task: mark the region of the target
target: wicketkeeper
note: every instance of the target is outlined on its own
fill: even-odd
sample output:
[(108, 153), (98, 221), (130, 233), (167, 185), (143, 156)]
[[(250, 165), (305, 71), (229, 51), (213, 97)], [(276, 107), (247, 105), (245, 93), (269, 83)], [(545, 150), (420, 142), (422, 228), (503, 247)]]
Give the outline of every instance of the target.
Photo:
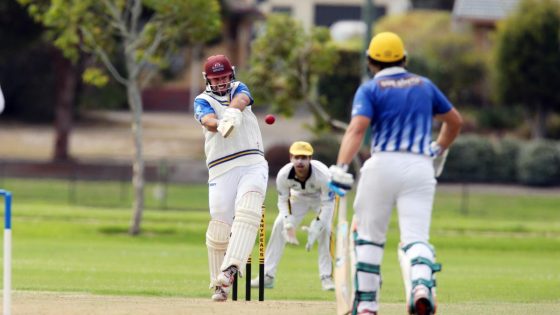
[[(309, 252), (317, 240), (319, 256), (318, 255), (319, 273), (323, 290), (334, 290), (332, 275), (331, 236), (331, 227), (334, 205), (334, 195), (330, 190), (328, 186), (330, 174), (328, 169), (322, 162), (312, 159), (313, 149), (309, 142), (297, 141), (292, 144), (289, 150), (291, 162), (285, 165), (277, 174), (276, 183), (278, 194), (278, 208), (279, 212), (273, 227), (266, 251), (265, 277), (264, 282), (265, 288), (273, 288), (277, 269), (285, 247), (286, 243), (299, 245), (296, 235), (296, 230), (308, 212), (313, 211), (316, 215), (308, 227), (304, 227), (308, 234), (306, 248)], [(258, 287), (259, 279), (258, 277), (251, 281), (251, 287)]]
[(262, 138), (257, 119), (251, 109), (253, 101), (247, 85), (235, 79), (234, 68), (225, 55), (216, 55), (208, 58), (204, 66), (203, 76), (206, 82), (206, 90), (195, 98), (194, 105), (194, 116), (202, 125), (205, 138), (205, 146), (206, 160), (209, 173), (209, 206), (211, 219), (206, 233), (210, 278), (210, 287), (213, 291), (212, 299), (217, 302), (226, 300), (235, 275), (244, 266), (254, 246), (262, 214), (262, 206), (265, 196), (268, 178), (268, 165), (264, 157)]
[[(337, 165), (331, 167), (332, 181), (342, 192), (352, 187), (353, 177), (348, 172), (348, 165), (359, 150), (366, 131), (371, 129), (371, 157), (363, 164), (354, 202), (354, 208), (357, 225), (357, 236), (355, 243), (356, 264), (354, 314), (377, 314), (379, 307), (379, 293), (381, 286), (381, 265), (392, 208), (397, 206), (401, 244), (398, 250), (406, 292), (407, 308), (410, 314), (427, 315), (434, 314), (436, 310), (434, 273), (440, 270), (440, 265), (435, 262), (435, 249), (429, 242), (430, 223), (437, 176), (441, 171), (444, 154), (458, 135), (462, 124), (461, 116), (439, 89), (428, 79), (409, 72), (405, 69), (406, 55), (403, 43), (399, 36), (393, 33), (385, 32), (376, 35), (371, 41), (367, 53), (369, 70), (375, 76), (360, 86), (354, 96), (351, 122), (343, 138), (339, 152)], [(443, 123), (436, 141), (431, 140), (432, 122), (434, 118)]]

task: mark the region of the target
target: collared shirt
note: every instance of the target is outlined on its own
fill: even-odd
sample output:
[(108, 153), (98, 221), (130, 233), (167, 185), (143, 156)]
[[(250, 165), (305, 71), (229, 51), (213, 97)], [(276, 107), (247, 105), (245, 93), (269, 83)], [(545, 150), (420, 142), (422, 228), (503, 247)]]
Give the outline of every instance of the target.
[(452, 109), (452, 105), (439, 89), (427, 78), (408, 72), (403, 67), (391, 67), (378, 72), (373, 78), (360, 86), (354, 96), (352, 112), (352, 117), (359, 115), (368, 117), (371, 121), (371, 133), (372, 137), (371, 152), (398, 151), (420, 154), (432, 156), (429, 146), (431, 139), (433, 115), (446, 113)]

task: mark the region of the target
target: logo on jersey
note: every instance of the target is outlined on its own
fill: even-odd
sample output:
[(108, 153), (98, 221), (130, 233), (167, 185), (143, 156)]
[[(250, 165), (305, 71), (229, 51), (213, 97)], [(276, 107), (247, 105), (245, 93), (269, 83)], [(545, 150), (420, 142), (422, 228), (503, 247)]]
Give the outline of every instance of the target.
[(421, 84), (422, 82), (421, 78), (416, 76), (412, 76), (410, 77), (403, 78), (397, 79), (383, 79), (378, 82), (379, 86), (384, 89), (387, 88), (404, 88)]

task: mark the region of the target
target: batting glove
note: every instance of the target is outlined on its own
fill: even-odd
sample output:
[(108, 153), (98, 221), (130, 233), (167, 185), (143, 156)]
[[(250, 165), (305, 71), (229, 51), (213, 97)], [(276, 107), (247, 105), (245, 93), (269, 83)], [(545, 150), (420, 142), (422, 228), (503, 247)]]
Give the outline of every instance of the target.
[(232, 107), (228, 107), (224, 112), (223, 119), (231, 120), (235, 127), (239, 126), (241, 124), (242, 118), (242, 114), (241, 110)]
[(299, 241), (297, 240), (296, 233), (295, 219), (292, 215), (288, 215), (284, 217), (282, 235), (287, 243), (295, 245), (299, 245)]
[(242, 116), (242, 112), (236, 108), (228, 107), (224, 112), (223, 117), (218, 122), (217, 131), (225, 138), (229, 137), (232, 131), (241, 124)]
[(314, 244), (325, 229), (325, 226), (319, 218), (315, 218), (311, 223), (309, 227), (305, 226), (302, 227), (303, 230), (308, 232), (308, 238), (307, 243), (305, 247), (307, 251), (311, 250)]
[(330, 189), (338, 195), (342, 196), (346, 195), (347, 191), (351, 189), (354, 182), (354, 178), (353, 175), (347, 172), (347, 167), (343, 167), (336, 165), (332, 165), (329, 169), (331, 176), (329, 184)]

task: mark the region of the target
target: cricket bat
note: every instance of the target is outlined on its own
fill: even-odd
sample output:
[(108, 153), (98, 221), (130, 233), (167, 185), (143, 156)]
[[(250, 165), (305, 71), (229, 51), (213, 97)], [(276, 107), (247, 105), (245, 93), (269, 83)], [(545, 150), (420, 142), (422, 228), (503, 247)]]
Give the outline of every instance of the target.
[(343, 315), (350, 314), (352, 310), (352, 297), (353, 289), (351, 272), (352, 266), (350, 255), (349, 232), (349, 224), (347, 220), (347, 203), (346, 196), (337, 196), (335, 198), (335, 212), (337, 212), (336, 241), (335, 264), (334, 276), (335, 282), (335, 288), (337, 307), (337, 315)]

